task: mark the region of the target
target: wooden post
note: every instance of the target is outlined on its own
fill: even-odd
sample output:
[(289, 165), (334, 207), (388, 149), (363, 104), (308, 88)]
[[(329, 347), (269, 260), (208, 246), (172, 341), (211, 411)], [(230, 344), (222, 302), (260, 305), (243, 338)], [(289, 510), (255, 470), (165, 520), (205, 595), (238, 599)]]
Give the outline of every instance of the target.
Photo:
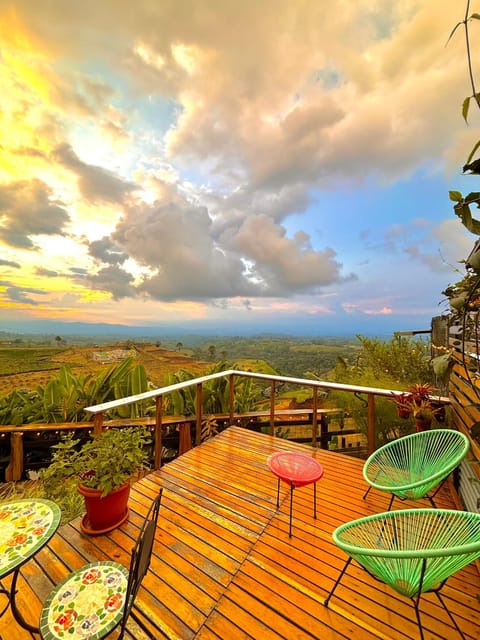
[(97, 436), (102, 432), (103, 428), (103, 412), (99, 412), (94, 415), (94, 421), (93, 419), (94, 426), (93, 433), (94, 431), (94, 436)]
[(179, 456), (184, 454), (192, 448), (191, 431), (191, 423), (189, 422), (179, 424), (179, 448), (178, 452)]
[(195, 444), (198, 445), (201, 443), (202, 415), (202, 383), (198, 383), (196, 389), (196, 431)]
[(375, 425), (375, 395), (370, 393), (367, 395), (368, 401), (368, 422), (367, 445), (367, 452), (369, 456), (376, 448)]
[(229, 378), (229, 420), (230, 424), (229, 426), (233, 424), (234, 408), (234, 399), (235, 395), (234, 382), (234, 374), (231, 374)]
[(328, 418), (326, 413), (322, 412), (320, 423), (321, 427), (320, 432), (321, 430), (320, 439), (320, 448), (327, 450), (329, 441), (328, 428)]
[(158, 395), (155, 400), (156, 404), (155, 418), (154, 439), (154, 470), (160, 469), (162, 462), (162, 415), (163, 395)]
[(10, 457), (10, 461), (5, 471), (5, 481), (9, 482), (21, 480), (24, 468), (23, 447), (23, 432), (12, 432), (10, 438), (11, 450)]
[(318, 424), (318, 414), (317, 416), (318, 408), (318, 389), (315, 385), (313, 388), (313, 403), (312, 426), (312, 446), (317, 448)]
[(270, 397), (270, 435), (274, 435), (275, 412), (275, 380), (272, 380), (271, 386)]

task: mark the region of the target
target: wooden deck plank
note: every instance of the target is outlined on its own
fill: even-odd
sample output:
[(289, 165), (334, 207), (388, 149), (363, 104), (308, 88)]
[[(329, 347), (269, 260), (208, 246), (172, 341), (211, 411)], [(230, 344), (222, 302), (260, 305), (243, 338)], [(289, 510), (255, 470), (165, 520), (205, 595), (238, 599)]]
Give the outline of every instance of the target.
[[(80, 530), (80, 517), (61, 528), (47, 546), (21, 570), (19, 605), (33, 623), (51, 586), (81, 564), (108, 557), (128, 565), (131, 549), (148, 506), (162, 485), (164, 489), (151, 566), (137, 597), (136, 610), (154, 639), (187, 640), (343, 640), (347, 638), (395, 640), (417, 639), (418, 631), (412, 604), (375, 580), (353, 562), (327, 607), (323, 604), (346, 559), (334, 544), (330, 534), (343, 522), (387, 509), (389, 496), (373, 490), (363, 499), (366, 488), (362, 475), (362, 460), (234, 427), (142, 479), (132, 487), (129, 518), (122, 526), (103, 536), (87, 536)], [(269, 454), (281, 450), (307, 451), (324, 465), (324, 476), (317, 484), (317, 520), (313, 518), (313, 486), (295, 489), (293, 517), (293, 538), (288, 537), (289, 490), (282, 484), (280, 509), (276, 509), (277, 481), (266, 465)], [(468, 640), (480, 640), (480, 616), (478, 608), (480, 576), (474, 564), (453, 575), (442, 593)], [(455, 640), (458, 635), (433, 593), (422, 598), (421, 610), (426, 640)], [(0, 620), (1, 639), (31, 640), (31, 634), (19, 629), (8, 611)], [(438, 494), (438, 506), (455, 508), (447, 486)], [(128, 626), (128, 640), (147, 638), (131, 619)], [(426, 500), (414, 503), (396, 501), (393, 508), (431, 506)]]

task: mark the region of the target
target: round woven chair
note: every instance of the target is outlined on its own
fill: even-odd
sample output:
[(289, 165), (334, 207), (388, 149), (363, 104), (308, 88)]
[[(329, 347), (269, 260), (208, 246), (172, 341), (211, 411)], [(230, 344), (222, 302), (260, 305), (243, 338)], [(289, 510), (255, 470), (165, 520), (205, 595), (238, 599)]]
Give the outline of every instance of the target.
[(480, 513), (435, 509), (411, 509), (385, 512), (346, 523), (333, 532), (333, 541), (350, 556), (325, 602), (326, 606), (353, 558), (373, 576), (399, 593), (412, 599), (422, 640), (423, 636), (419, 607), (421, 594), (428, 591), (434, 591), (459, 634), (464, 637), (443, 599), (440, 590), (450, 576), (468, 564), (480, 557)]
[[(363, 468), (364, 479), (370, 485), (363, 497), (365, 499), (372, 487), (391, 494), (389, 511), (396, 496), (402, 500), (428, 498), (435, 508), (434, 497), (447, 477), (460, 463), (469, 450), (469, 439), (461, 432), (450, 429), (433, 429), (402, 437), (386, 444), (375, 451), (366, 461)], [(428, 493), (436, 487), (435, 491), (431, 494)]]

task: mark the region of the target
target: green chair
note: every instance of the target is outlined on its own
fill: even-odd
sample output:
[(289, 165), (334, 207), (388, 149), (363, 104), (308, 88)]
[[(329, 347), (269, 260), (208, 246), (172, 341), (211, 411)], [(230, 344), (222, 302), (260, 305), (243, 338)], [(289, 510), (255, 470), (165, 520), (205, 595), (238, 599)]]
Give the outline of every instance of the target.
[(422, 640), (424, 638), (419, 609), (421, 593), (434, 591), (460, 635), (464, 636), (446, 605), (440, 591), (449, 577), (468, 564), (480, 557), (480, 513), (435, 509), (412, 509), (385, 512), (353, 521), (338, 527), (333, 534), (333, 540), (349, 557), (325, 602), (326, 607), (353, 558), (374, 577), (388, 585), (397, 592), (412, 599)]
[[(372, 487), (391, 494), (388, 510), (390, 510), (395, 497), (414, 500), (427, 497), (435, 508), (434, 497), (447, 477), (460, 463), (467, 453), (469, 448), (468, 438), (460, 432), (452, 429), (432, 429), (399, 438), (380, 447), (366, 461), (363, 468), (364, 479), (370, 485), (363, 497), (365, 499)], [(428, 493), (436, 487), (432, 494)]]

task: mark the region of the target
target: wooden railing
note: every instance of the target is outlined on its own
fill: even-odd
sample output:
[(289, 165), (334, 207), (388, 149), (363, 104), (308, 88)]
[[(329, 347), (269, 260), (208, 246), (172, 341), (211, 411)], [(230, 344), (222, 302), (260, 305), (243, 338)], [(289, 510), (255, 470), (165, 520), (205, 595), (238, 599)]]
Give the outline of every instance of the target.
[[(229, 381), (229, 412), (228, 417), (232, 423), (237, 414), (234, 413), (234, 381), (237, 376), (266, 381), (270, 383), (270, 433), (274, 434), (275, 417), (278, 410), (275, 405), (275, 393), (277, 384), (299, 385), (304, 388), (312, 388), (312, 444), (316, 446), (318, 431), (318, 423), (320, 414), (318, 394), (319, 390), (334, 390), (365, 395), (367, 399), (367, 453), (372, 453), (376, 446), (375, 425), (375, 400), (377, 396), (390, 398), (401, 393), (400, 391), (322, 381), (271, 375), (237, 370), (228, 370), (221, 372), (201, 377), (121, 399), (93, 406), (87, 407), (86, 410), (94, 414), (94, 430), (97, 434), (102, 430), (104, 423), (104, 415), (108, 410), (143, 400), (154, 398), (156, 403), (155, 438), (155, 468), (159, 468), (161, 463), (162, 431), (162, 405), (163, 397), (169, 393), (192, 386), (196, 386), (195, 444), (199, 444), (201, 439), (202, 415), (202, 388), (204, 383), (212, 379), (227, 377)], [(448, 403), (450, 399), (442, 397), (441, 402)]]
[[(85, 410), (93, 414), (93, 422), (59, 424), (12, 425), (0, 427), (1, 435), (11, 433), (11, 456), (6, 475), (6, 480), (18, 480), (23, 468), (23, 456), (22, 435), (26, 432), (58, 431), (68, 429), (91, 429), (95, 435), (107, 427), (138, 423), (150, 425), (153, 429), (154, 451), (154, 468), (159, 469), (162, 463), (162, 450), (163, 426), (175, 423), (179, 428), (179, 455), (191, 447), (190, 426), (194, 421), (194, 445), (200, 444), (201, 439), (202, 423), (205, 418), (211, 417), (220, 418), (232, 424), (238, 419), (261, 416), (266, 417), (270, 433), (274, 434), (275, 427), (282, 413), (295, 414), (294, 410), (281, 410), (276, 407), (276, 390), (280, 384), (295, 385), (312, 390), (312, 409), (302, 409), (300, 413), (311, 416), (311, 442), (314, 447), (320, 445), (326, 448), (328, 435), (325, 430), (325, 417), (331, 409), (326, 409), (319, 406), (319, 390), (334, 390), (366, 396), (367, 426), (367, 455), (377, 447), (375, 428), (375, 397), (391, 398), (401, 393), (401, 391), (282, 376), (278, 376), (238, 370), (227, 370), (101, 404), (87, 407)], [(235, 380), (238, 376), (265, 381), (270, 384), (269, 410), (240, 413), (234, 411), (235, 389)], [(203, 386), (207, 381), (227, 377), (229, 382), (229, 406), (228, 413), (214, 416), (207, 416), (202, 413), (202, 398)], [(195, 416), (163, 416), (163, 400), (169, 393), (195, 386), (196, 407)], [(123, 420), (105, 420), (105, 413), (112, 409), (151, 399), (155, 399), (155, 414), (153, 418), (143, 418)], [(449, 398), (434, 398), (444, 403), (449, 403)], [(338, 413), (339, 409), (332, 409)]]

